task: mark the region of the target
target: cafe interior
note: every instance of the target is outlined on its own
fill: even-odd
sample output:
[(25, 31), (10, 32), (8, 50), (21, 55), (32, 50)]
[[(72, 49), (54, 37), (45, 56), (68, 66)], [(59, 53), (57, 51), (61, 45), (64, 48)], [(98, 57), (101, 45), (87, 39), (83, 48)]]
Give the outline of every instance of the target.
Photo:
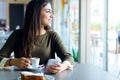
[[(54, 79), (47, 79), (50, 80), (101, 80), (119, 80), (120, 78), (120, 44), (119, 40), (120, 32), (120, 13), (119, 9), (120, 5), (120, 0), (49, 0), (51, 1), (54, 14), (54, 16), (52, 24), (52, 29), (57, 32), (60, 36), (66, 48), (71, 54), (74, 59), (75, 63), (75, 66), (74, 66), (72, 71), (66, 71), (60, 74), (50, 74), (49, 76), (53, 75)], [(30, 0), (0, 0), (0, 50), (12, 32), (17, 29), (21, 29), (23, 25), (23, 23), (25, 12), (27, 5)], [(7, 78), (1, 76), (9, 75), (7, 77), (14, 76), (8, 80), (16, 80), (19, 75), (19, 71), (15, 74), (9, 70), (3, 72), (2, 67), (0, 70), (0, 77), (2, 77), (0, 80), (6, 80)], [(14, 51), (11, 56), (13, 57), (14, 55)], [(69, 76), (74, 76), (72, 77)], [(17, 79), (20, 80), (22, 79)]]

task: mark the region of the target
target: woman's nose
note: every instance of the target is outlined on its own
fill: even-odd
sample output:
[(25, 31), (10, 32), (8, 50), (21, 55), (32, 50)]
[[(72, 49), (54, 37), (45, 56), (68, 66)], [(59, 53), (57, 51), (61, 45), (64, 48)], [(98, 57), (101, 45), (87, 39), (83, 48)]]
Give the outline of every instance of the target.
[(54, 14), (52, 12), (50, 17), (53, 18), (54, 18)]

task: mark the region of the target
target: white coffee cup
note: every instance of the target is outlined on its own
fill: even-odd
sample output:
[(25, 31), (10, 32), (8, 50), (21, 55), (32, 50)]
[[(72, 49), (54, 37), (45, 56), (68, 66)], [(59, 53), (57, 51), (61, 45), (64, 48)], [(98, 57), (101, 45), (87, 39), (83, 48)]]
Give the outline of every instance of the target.
[(32, 68), (39, 67), (40, 58), (36, 58), (35, 57), (31, 58), (31, 63), (32, 65), (30, 66), (34, 67)]

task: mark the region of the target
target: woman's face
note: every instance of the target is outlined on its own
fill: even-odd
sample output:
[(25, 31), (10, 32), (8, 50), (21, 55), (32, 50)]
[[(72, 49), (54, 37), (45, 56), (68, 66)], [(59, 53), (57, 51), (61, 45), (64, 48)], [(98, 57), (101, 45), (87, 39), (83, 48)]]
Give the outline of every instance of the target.
[(53, 15), (51, 5), (49, 2), (46, 6), (41, 9), (40, 19), (41, 21), (41, 25), (45, 26), (49, 26), (50, 27), (52, 23)]

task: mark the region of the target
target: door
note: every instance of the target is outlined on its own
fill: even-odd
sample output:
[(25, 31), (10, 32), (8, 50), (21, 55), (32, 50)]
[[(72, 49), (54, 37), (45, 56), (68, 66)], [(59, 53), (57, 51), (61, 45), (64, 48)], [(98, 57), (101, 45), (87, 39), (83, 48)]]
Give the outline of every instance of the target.
[(17, 28), (18, 27), (22, 28), (23, 24), (24, 14), (24, 4), (10, 4), (9, 7), (10, 8), (9, 11), (10, 19), (9, 17), (10, 21), (9, 19), (10, 23), (10, 30), (13, 30)]

